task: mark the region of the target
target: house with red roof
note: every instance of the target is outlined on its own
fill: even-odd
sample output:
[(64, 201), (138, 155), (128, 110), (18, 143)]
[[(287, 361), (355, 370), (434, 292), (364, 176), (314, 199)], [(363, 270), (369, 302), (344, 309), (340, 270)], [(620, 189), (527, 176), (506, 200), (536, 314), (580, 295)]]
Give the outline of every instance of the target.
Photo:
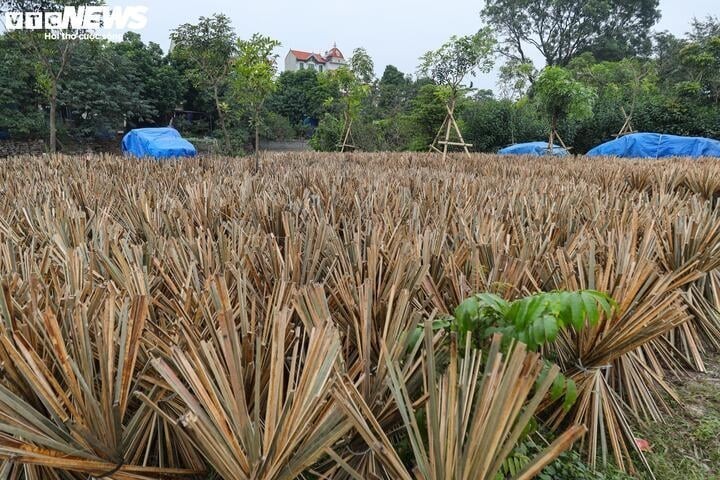
[(346, 64), (346, 61), (341, 51), (335, 46), (323, 54), (291, 49), (286, 56), (285, 61), (285, 71), (296, 71), (306, 69), (316, 70), (320, 72), (334, 70)]

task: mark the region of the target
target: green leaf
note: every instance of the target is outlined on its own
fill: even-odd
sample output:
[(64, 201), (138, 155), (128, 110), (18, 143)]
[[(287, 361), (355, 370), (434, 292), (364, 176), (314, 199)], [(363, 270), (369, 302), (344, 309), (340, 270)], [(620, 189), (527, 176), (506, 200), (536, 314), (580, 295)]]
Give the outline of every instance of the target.
[(568, 378), (566, 382), (566, 389), (564, 401), (563, 406), (564, 410), (567, 411), (573, 406), (577, 399), (578, 394), (577, 392), (577, 388), (575, 383), (572, 379)]
[(528, 343), (528, 348), (534, 351), (537, 345), (542, 345), (545, 341), (545, 332), (544, 323), (543, 319), (539, 319), (533, 323), (530, 328), (530, 333), (532, 340), (532, 345)]
[(456, 322), (461, 325), (467, 325), (471, 323), (471, 319), (477, 317), (480, 306), (478, 301), (475, 297), (470, 297), (459, 304), (454, 311), (454, 317)]
[(554, 380), (550, 390), (550, 398), (554, 401), (560, 398), (563, 394), (565, 392), (566, 380), (565, 376), (559, 373)]
[(588, 291), (588, 293), (592, 295), (598, 303), (603, 311), (607, 317), (611, 317), (613, 309), (617, 307), (616, 302), (608, 295), (604, 293), (597, 291)]
[(583, 328), (585, 322), (584, 307), (581, 295), (577, 292), (573, 292), (568, 295), (568, 299), (571, 313), (571, 322), (575, 329), (579, 331)]
[(580, 296), (582, 299), (587, 318), (591, 326), (597, 325), (599, 318), (599, 311), (598, 304), (594, 296), (587, 292), (580, 292)]
[(570, 298), (573, 293), (565, 292), (555, 292), (554, 297), (554, 303), (553, 308), (556, 308), (558, 312), (557, 315), (560, 322), (560, 327), (563, 328), (572, 325), (572, 311), (570, 305)]
[(544, 331), (545, 341), (551, 342), (555, 340), (559, 331), (557, 319), (551, 315), (545, 315), (543, 318), (543, 325)]
[(517, 317), (511, 319), (515, 325), (522, 329), (530, 327), (541, 317), (545, 309), (545, 303), (541, 295), (532, 296), (517, 301), (522, 303), (520, 310)]
[(508, 312), (510, 308), (510, 304), (506, 301), (497, 295), (489, 293), (481, 293), (474, 296), (480, 303), (482, 305), (492, 309), (504, 317)]

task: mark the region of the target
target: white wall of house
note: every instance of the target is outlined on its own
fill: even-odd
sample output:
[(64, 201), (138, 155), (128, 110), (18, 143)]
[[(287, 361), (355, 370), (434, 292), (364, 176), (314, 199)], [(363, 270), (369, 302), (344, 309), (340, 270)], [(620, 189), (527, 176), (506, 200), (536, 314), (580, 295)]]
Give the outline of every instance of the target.
[(319, 71), (325, 71), (325, 64), (319, 62), (315, 59), (311, 57), (306, 61), (298, 61), (297, 63), (299, 69), (309, 69)]
[(326, 69), (329, 70), (335, 70), (339, 68), (344, 65), (345, 65), (345, 61), (341, 59), (332, 58), (325, 65)]
[(298, 63), (294, 54), (290, 51), (286, 54), (285, 61), (285, 71), (294, 71), (298, 70)]

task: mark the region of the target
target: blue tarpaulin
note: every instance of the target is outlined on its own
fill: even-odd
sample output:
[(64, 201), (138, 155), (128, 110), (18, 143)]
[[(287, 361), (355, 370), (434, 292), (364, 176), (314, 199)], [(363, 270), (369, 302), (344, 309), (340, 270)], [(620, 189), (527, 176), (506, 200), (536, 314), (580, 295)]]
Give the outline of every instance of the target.
[(173, 128), (166, 127), (164, 128), (142, 128), (132, 130), (125, 135), (122, 141), (122, 150), (124, 154), (139, 157), (167, 158), (178, 157), (191, 157), (196, 155), (196, 149), (190, 142), (182, 138), (178, 131)]
[(590, 150), (586, 155), (593, 156), (614, 156), (632, 158), (655, 158), (681, 156), (686, 157), (720, 157), (720, 141), (701, 137), (688, 137), (655, 133), (635, 133), (620, 137), (616, 139), (597, 146)]
[(548, 142), (537, 141), (535, 142), (519, 143), (500, 149), (498, 153), (500, 154), (517, 155), (533, 155), (537, 156), (544, 155), (552, 155), (563, 156), (568, 154), (567, 150), (561, 147), (554, 145), (551, 153), (548, 149)]

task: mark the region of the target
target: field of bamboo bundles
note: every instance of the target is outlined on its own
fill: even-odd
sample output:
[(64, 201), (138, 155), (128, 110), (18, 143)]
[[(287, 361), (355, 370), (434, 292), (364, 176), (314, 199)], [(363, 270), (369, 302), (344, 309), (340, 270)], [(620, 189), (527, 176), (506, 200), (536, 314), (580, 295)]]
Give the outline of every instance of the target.
[[(447, 161), (425, 154), (301, 154), (265, 157), (260, 174), (252, 176), (249, 159), (205, 158), (162, 164), (99, 156), (46, 158), (16, 157), (2, 161), (0, 203), (0, 362), (0, 478), (37, 480), (102, 478), (120, 480), (186, 478), (289, 480), (297, 478), (457, 480), (464, 479), (530, 478), (575, 441), (593, 465), (611, 461), (626, 471), (644, 470), (633, 429), (644, 422), (661, 422), (678, 405), (669, 377), (687, 370), (702, 371), (707, 353), (720, 348), (720, 226), (720, 163), (713, 161), (645, 161), (476, 157)], [(486, 339), (481, 353), (452, 333), (430, 327), (473, 293), (490, 291), (510, 300), (541, 291), (592, 289), (610, 294), (618, 304), (585, 329), (565, 328), (537, 354), (518, 344), (508, 350), (498, 336)], [(513, 467), (507, 461), (533, 415), (556, 433), (543, 452)], [(558, 371), (577, 385), (577, 400), (567, 409), (547, 394)], [(548, 372), (540, 355), (557, 363)]]

